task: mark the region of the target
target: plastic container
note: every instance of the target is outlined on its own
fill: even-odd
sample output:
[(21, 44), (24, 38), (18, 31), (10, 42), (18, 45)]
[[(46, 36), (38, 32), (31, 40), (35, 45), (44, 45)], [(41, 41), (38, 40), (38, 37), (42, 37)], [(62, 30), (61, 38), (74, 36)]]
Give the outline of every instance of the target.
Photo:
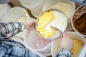
[[(58, 53), (58, 52), (60, 49), (59, 50), (60, 46), (60, 42), (62, 38), (62, 37), (59, 38), (52, 41), (51, 49), (51, 53), (53, 57), (55, 57)], [(70, 38), (74, 40), (78, 40), (84, 43), (85, 45), (86, 41), (85, 39), (81, 37), (77, 34), (74, 32), (67, 32), (67, 34)]]
[[(82, 6), (81, 6), (77, 8), (73, 17), (71, 20), (72, 27), (76, 33), (82, 37), (86, 38), (86, 35), (85, 35), (81, 33), (75, 28), (74, 24), (74, 20), (76, 20), (75, 17), (80, 17), (83, 12), (84, 13), (86, 13), (86, 7)], [(81, 12), (82, 12), (82, 13), (81, 13)]]
[(33, 15), (33, 16), (37, 17), (42, 11), (44, 0), (19, 0), (19, 1), (23, 7), (24, 6), (26, 9), (30, 9)]
[[(64, 21), (65, 26), (63, 25), (63, 23), (62, 23), (63, 21), (62, 20), (58, 20), (62, 22), (58, 22), (58, 23), (56, 22), (57, 20), (55, 19), (55, 21), (54, 20), (50, 22), (53, 24), (51, 26), (53, 27), (60, 32), (56, 33), (56, 35), (51, 38), (44, 38), (49, 40), (52, 40), (59, 37), (62, 36), (62, 33), (64, 33), (66, 30), (67, 28), (68, 21), (66, 15), (61, 11), (57, 9), (49, 9), (43, 12), (38, 16), (37, 20), (39, 20), (39, 18), (41, 15), (44, 14), (45, 12), (48, 12), (48, 11), (54, 11), (55, 12), (55, 11), (61, 14), (62, 14), (61, 16), (64, 16), (64, 18), (65, 20)], [(37, 28), (37, 31), (40, 33)], [(62, 28), (64, 26), (64, 28)], [(55, 17), (58, 18), (58, 17)], [(37, 27), (38, 25), (36, 26)], [(60, 17), (59, 17), (60, 18)], [(46, 20), (45, 20), (46, 21)], [(49, 25), (49, 24), (48, 24)], [(55, 25), (56, 24), (56, 25)], [(59, 24), (59, 25), (58, 24)], [(59, 26), (60, 25), (60, 26)], [(61, 28), (62, 28), (62, 29)]]
[[(24, 34), (26, 36), (24, 37), (24, 42), (27, 47), (27, 48), (33, 50), (35, 52), (39, 53), (45, 56), (50, 56), (51, 55), (51, 41), (50, 40), (45, 39), (36, 31), (27, 32), (27, 30), (26, 31), (24, 31), (25, 33)], [(43, 48), (39, 48), (37, 47), (37, 43), (36, 42), (39, 42), (38, 45), (43, 46), (44, 44), (45, 46)], [(42, 40), (41, 40), (41, 42), (40, 42), (40, 40), (37, 40), (37, 39), (43, 39), (44, 42), (42, 42)], [(45, 42), (48, 41), (48, 44), (44, 43)], [(41, 45), (40, 43), (42, 43)], [(45, 44), (46, 44), (46, 45)]]
[[(66, 15), (68, 17), (68, 21), (69, 23), (72, 18), (74, 14), (75, 10), (75, 3), (71, 1), (67, 0), (46, 0), (43, 7), (43, 11), (50, 9), (52, 9), (52, 5), (53, 7), (54, 5), (62, 2), (65, 3), (69, 4), (73, 7), (72, 10), (73, 8), (72, 13), (70, 16)], [(61, 6), (62, 6), (62, 5), (61, 4)], [(65, 5), (64, 4), (64, 6), (65, 6)], [(57, 8), (56, 7), (56, 9), (57, 9)], [(68, 9), (69, 9), (69, 8), (68, 7)], [(60, 9), (59, 8), (59, 10), (60, 10)], [(62, 9), (61, 8), (61, 10), (62, 10)], [(65, 12), (64, 11), (64, 13), (65, 13)]]

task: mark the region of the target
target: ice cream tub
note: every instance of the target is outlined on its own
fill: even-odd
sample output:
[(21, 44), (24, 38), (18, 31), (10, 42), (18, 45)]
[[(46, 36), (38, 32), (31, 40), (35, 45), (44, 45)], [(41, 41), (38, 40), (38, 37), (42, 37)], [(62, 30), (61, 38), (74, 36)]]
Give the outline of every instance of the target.
[(82, 37), (86, 38), (86, 7), (82, 6), (81, 6), (77, 8), (72, 19), (71, 20), (72, 27), (76, 33), (80, 35)]
[(50, 9), (48, 10), (47, 10), (43, 12), (39, 15), (37, 19), (38, 21), (37, 22), (36, 29), (45, 39), (52, 40), (56, 38), (57, 38), (62, 35), (62, 33), (66, 30), (68, 21), (67, 22), (67, 18), (65, 14), (61, 11), (57, 9)]
[[(81, 36), (75, 33), (77, 32), (66, 32), (70, 39), (71, 38), (72, 39), (74, 43), (74, 48), (70, 51), (73, 53), (73, 57), (78, 57), (84, 45), (85, 43), (86, 45), (86, 39), (85, 39), (81, 37), (79, 37)], [(60, 50), (60, 44), (62, 37), (61, 37), (59, 38), (58, 38), (52, 41), (51, 49), (51, 53), (53, 57), (55, 57), (58, 53)]]

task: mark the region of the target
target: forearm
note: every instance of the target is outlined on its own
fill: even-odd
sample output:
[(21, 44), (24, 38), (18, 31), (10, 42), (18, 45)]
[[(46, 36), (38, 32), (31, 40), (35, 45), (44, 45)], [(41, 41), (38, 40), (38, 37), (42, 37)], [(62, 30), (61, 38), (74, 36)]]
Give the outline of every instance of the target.
[(7, 38), (11, 37), (18, 33), (23, 31), (24, 27), (24, 24), (20, 22), (11, 22), (7, 23), (0, 23), (0, 35), (1, 35), (0, 39)]
[(65, 49), (61, 49), (59, 53), (58, 53), (56, 57), (73, 57), (73, 54), (69, 51)]

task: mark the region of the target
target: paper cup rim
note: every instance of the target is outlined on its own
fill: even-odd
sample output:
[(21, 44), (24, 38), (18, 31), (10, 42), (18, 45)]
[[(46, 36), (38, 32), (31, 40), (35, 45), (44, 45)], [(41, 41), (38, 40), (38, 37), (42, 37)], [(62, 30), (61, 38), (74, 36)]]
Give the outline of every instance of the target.
[[(64, 12), (62, 12), (61, 10), (58, 9), (49, 9), (41, 13), (40, 13), (40, 15), (37, 17), (37, 25), (36, 25), (36, 28), (37, 28), (37, 25), (38, 25), (38, 20), (39, 20), (39, 18), (44, 13), (48, 11), (57, 11), (64, 15), (67, 20), (67, 24), (66, 24), (66, 27), (63, 33), (65, 32), (65, 30), (67, 30), (67, 26), (68, 26), (68, 19)], [(58, 37), (55, 37), (55, 38), (46, 38), (44, 37), (45, 39), (52, 40), (58, 38)], [(38, 29), (35, 30), (38, 31), (39, 33), (41, 32), (38, 31)], [(42, 36), (42, 35), (40, 34)], [(60, 37), (60, 36), (59, 36)]]
[[(76, 33), (82, 37), (86, 37), (86, 35), (83, 34), (78, 31), (75, 27), (73, 22), (74, 14), (72, 20), (71, 18), (71, 23), (72, 27)], [(77, 10), (81, 8), (82, 7), (84, 7), (82, 5), (80, 6), (76, 9), (74, 15), (77, 11)]]

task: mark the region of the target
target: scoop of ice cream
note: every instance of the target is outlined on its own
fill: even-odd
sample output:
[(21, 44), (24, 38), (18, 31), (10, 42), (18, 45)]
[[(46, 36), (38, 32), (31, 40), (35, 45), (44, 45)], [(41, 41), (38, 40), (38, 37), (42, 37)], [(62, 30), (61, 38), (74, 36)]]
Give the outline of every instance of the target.
[(63, 39), (61, 41), (61, 48), (63, 48), (69, 50), (69, 51), (73, 49), (74, 44), (73, 40), (69, 38), (66, 34), (65, 32), (63, 35)]

